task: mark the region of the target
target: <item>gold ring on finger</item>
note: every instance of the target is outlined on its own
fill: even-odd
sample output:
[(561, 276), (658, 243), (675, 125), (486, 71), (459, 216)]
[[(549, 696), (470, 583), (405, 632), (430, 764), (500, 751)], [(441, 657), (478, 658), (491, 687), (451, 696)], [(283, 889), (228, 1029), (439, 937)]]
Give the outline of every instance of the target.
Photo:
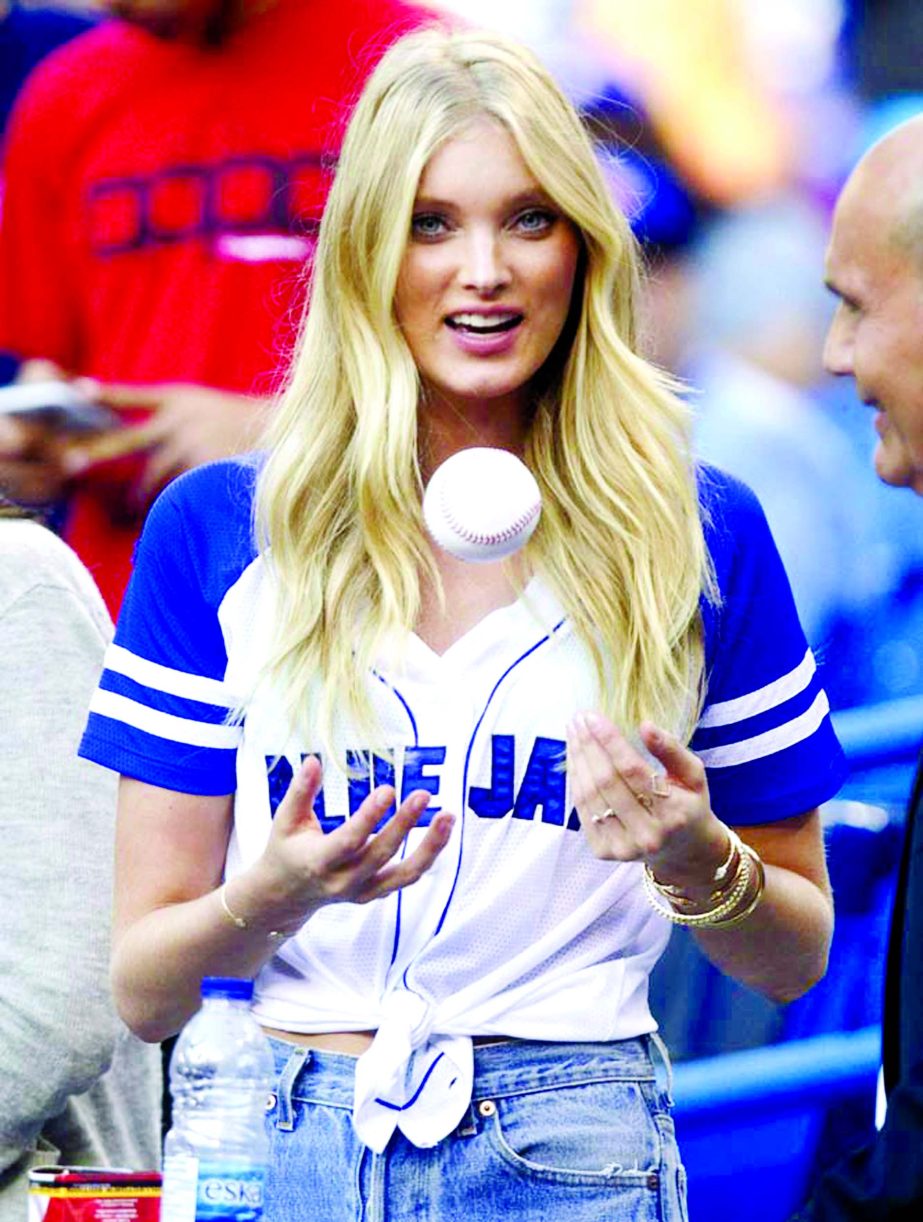
[(649, 782), (649, 788), (653, 797), (663, 798), (669, 796), (670, 792), (670, 784), (665, 775), (660, 773), (651, 772)]
[(608, 807), (602, 812), (593, 813), (591, 817), (592, 822), (597, 823), (601, 823), (612, 818), (618, 818), (617, 812), (612, 807)]

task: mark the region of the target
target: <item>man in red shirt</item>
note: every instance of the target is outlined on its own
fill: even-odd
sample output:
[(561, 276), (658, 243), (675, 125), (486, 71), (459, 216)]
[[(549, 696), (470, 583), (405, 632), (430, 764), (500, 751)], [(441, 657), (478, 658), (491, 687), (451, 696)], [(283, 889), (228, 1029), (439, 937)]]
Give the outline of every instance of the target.
[(84, 444), (14, 417), (0, 417), (0, 489), (17, 499), (41, 503), (68, 495), (63, 533), (93, 573), (112, 611), (117, 612), (142, 516), (153, 493), (170, 477), (191, 466), (252, 447), (294, 335), (315, 233), (340, 132), (362, 78), (391, 40), (421, 21), (421, 12), (394, 0), (106, 0), (115, 19), (78, 38), (43, 62), (19, 98), (8, 131), (0, 247), (0, 348), (21, 360), (20, 380), (57, 376), (88, 379), (94, 398), (123, 415), (125, 427)]

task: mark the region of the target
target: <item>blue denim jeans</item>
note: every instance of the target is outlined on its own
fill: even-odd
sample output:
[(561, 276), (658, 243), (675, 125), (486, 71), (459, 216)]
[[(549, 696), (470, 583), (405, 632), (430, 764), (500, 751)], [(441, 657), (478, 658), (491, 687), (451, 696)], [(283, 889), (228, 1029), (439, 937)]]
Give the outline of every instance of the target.
[(521, 1222), (686, 1222), (685, 1178), (676, 1147), (668, 1093), (656, 1083), (649, 1036), (607, 1044), (512, 1041), (475, 1047), (473, 1103), (458, 1129), (432, 1149), (418, 1149), (396, 1131), (384, 1153), (378, 1155), (357, 1141), (351, 1122), (355, 1058), (272, 1041), (279, 1080), (267, 1118), (272, 1144), (272, 1163), (266, 1193), (265, 1222)]

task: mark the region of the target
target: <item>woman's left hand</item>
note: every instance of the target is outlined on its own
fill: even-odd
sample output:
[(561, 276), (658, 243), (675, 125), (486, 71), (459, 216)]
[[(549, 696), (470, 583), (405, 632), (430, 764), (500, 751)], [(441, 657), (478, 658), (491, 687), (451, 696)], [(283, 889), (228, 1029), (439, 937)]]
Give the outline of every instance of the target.
[(592, 851), (599, 859), (623, 861), (645, 860), (660, 881), (678, 886), (702, 884), (713, 877), (715, 870), (727, 856), (729, 841), (725, 827), (711, 810), (705, 768), (699, 758), (672, 735), (647, 722), (638, 729), (645, 747), (663, 767), (663, 771), (652, 770), (648, 761), (607, 718), (597, 713), (579, 713), (568, 727), (568, 772), (573, 800)]

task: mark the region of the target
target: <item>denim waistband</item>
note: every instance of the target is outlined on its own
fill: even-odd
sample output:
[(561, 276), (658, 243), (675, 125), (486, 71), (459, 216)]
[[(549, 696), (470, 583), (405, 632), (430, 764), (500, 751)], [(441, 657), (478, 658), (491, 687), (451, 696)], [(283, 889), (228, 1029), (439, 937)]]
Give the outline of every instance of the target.
[[(475, 1046), (473, 1100), (494, 1098), (595, 1081), (655, 1081), (655, 1072), (651, 1049), (655, 1046), (666, 1056), (661, 1041), (653, 1035), (605, 1043), (563, 1042), (555, 1043), (515, 1040)], [(279, 1099), (319, 1103), (350, 1109), (353, 1105), (356, 1057), (347, 1054), (311, 1049), (270, 1037), (279, 1079)]]

